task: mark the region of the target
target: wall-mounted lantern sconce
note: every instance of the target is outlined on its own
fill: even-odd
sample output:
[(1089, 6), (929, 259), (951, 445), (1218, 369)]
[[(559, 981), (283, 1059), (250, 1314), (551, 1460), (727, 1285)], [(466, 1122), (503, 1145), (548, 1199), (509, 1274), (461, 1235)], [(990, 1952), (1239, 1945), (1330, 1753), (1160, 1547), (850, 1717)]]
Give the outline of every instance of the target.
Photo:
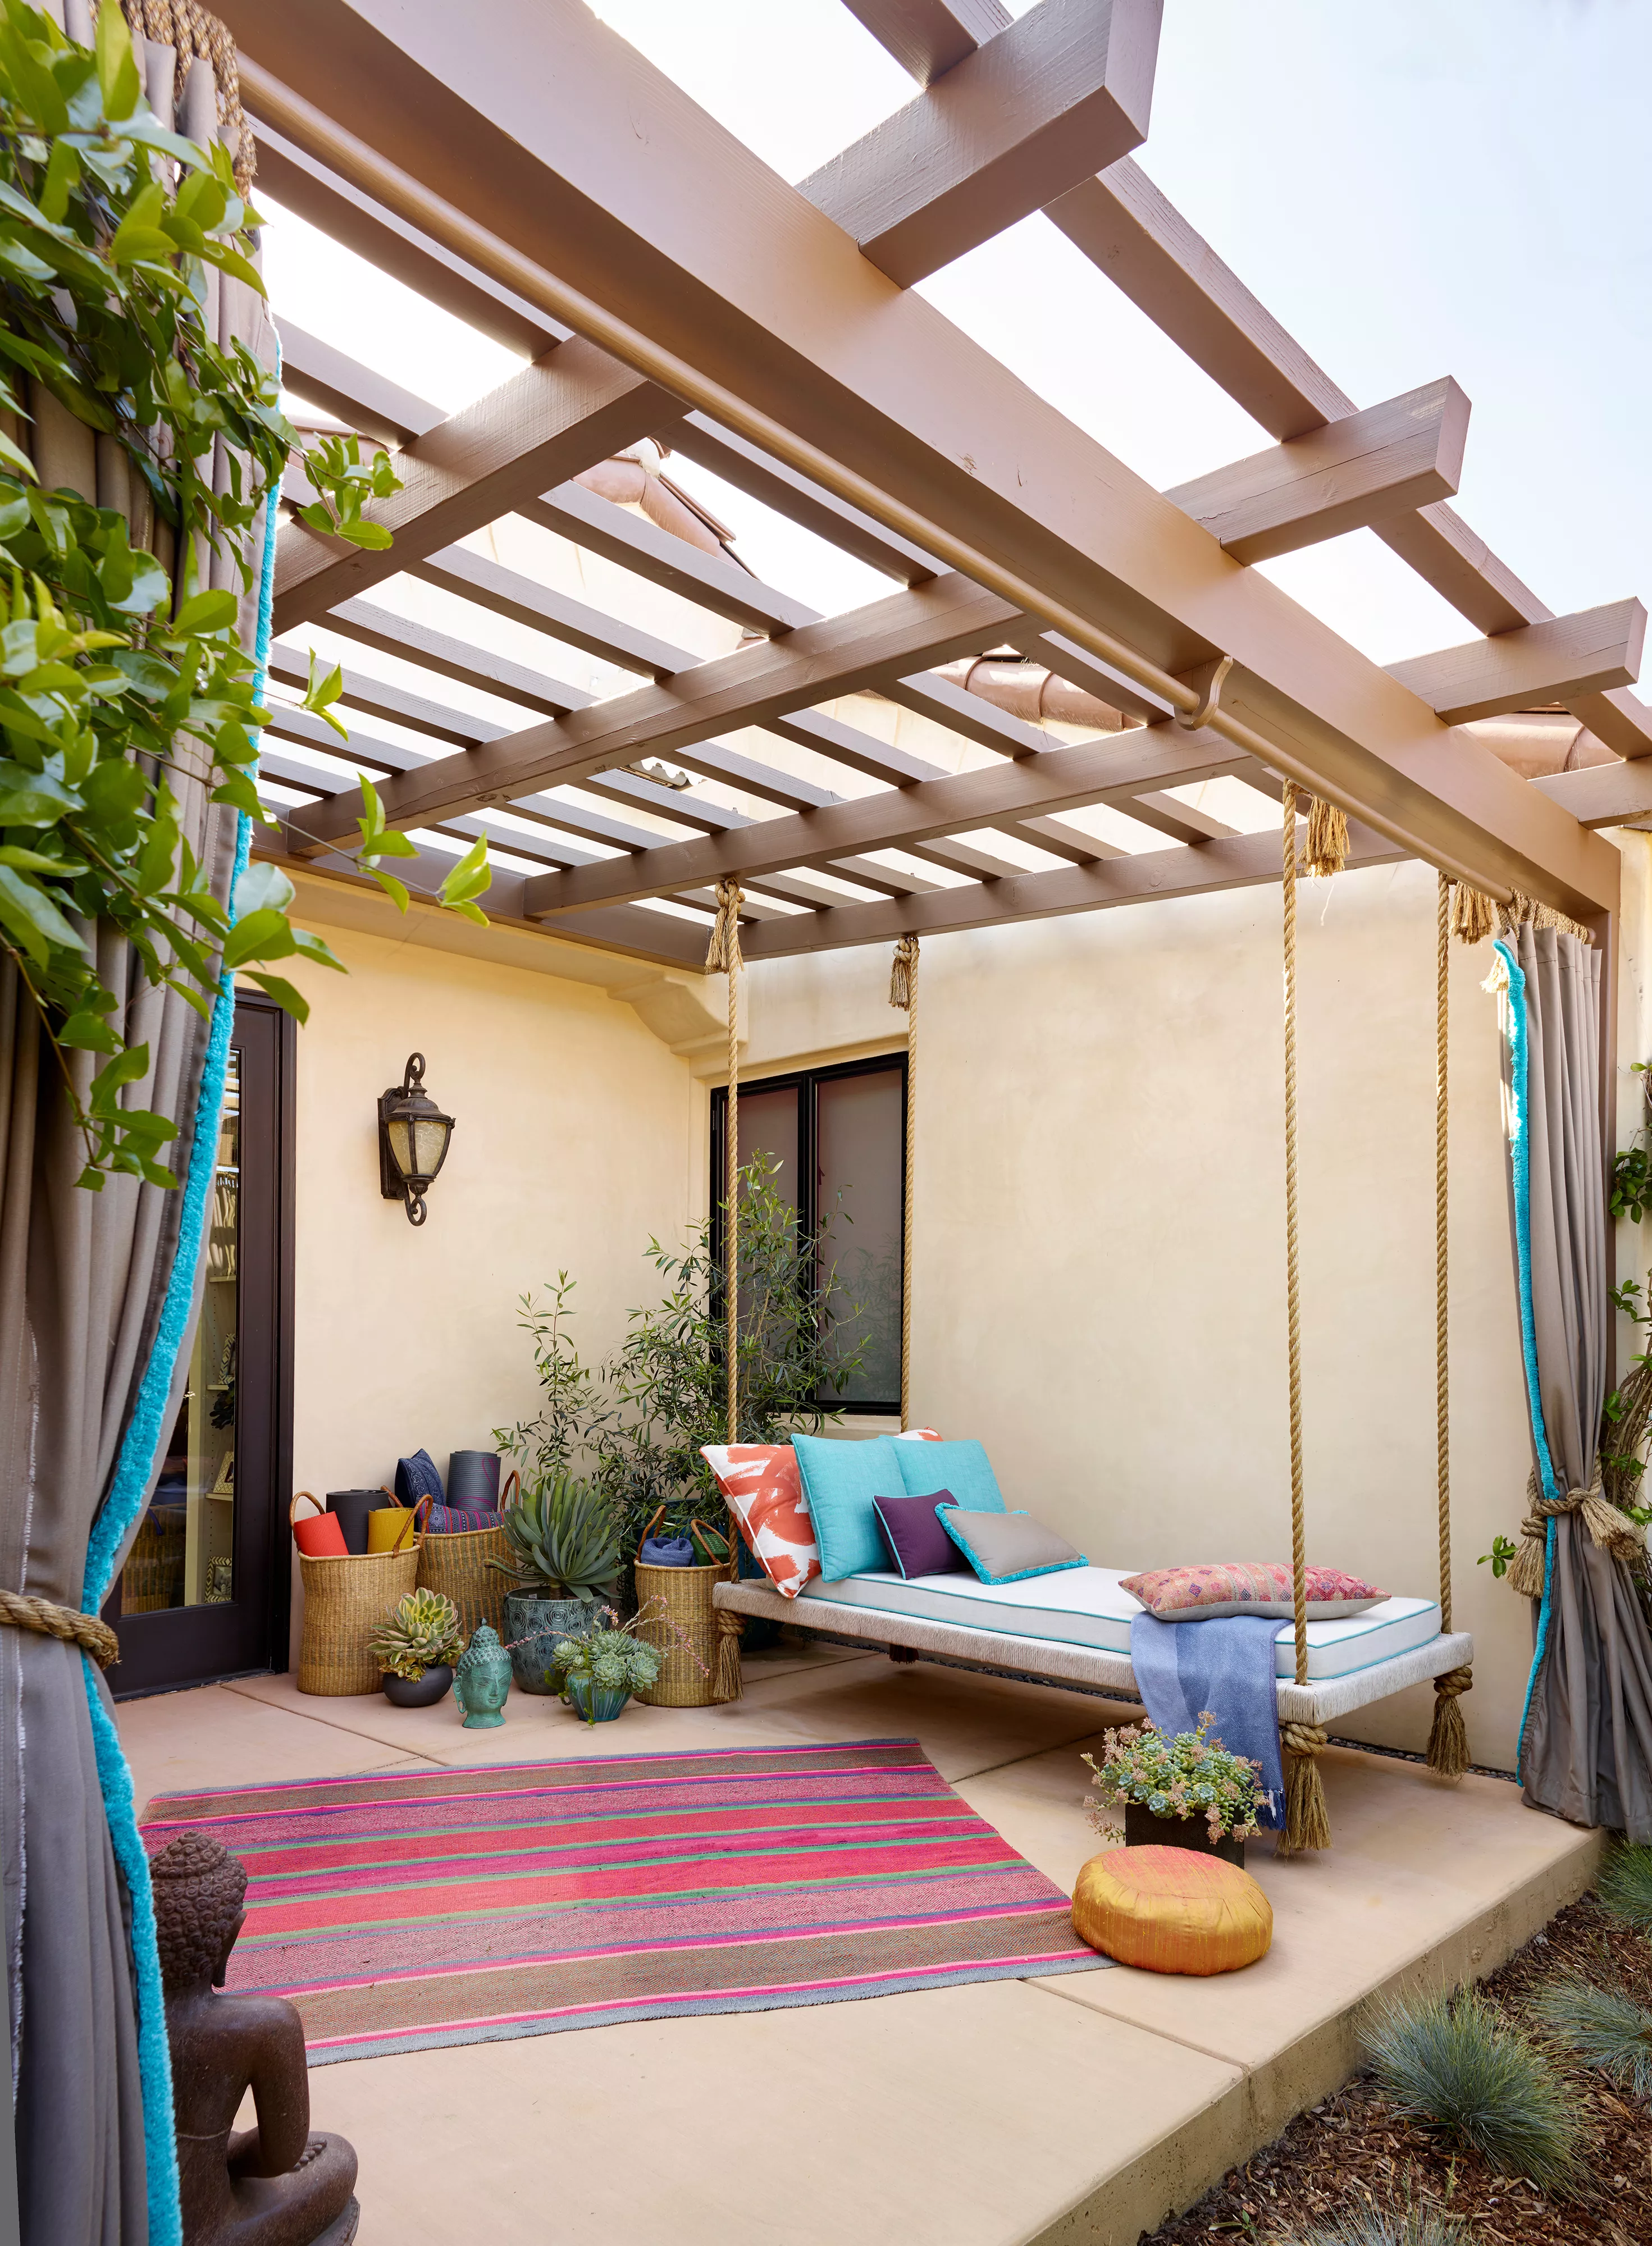
[(424, 1195), (443, 1165), (455, 1120), (441, 1113), (423, 1089), (425, 1056), (416, 1052), (408, 1058), (402, 1085), (386, 1089), (378, 1100), (378, 1128), (382, 1195), (387, 1199), (403, 1201), (410, 1223), (422, 1226), (427, 1215)]

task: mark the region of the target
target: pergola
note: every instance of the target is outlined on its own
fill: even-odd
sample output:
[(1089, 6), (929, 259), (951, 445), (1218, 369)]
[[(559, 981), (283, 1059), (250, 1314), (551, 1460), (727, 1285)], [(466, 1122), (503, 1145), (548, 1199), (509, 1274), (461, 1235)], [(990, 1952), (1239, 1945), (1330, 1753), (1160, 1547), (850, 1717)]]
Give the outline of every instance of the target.
[[(702, 969), (715, 884), (739, 881), (749, 962), (1277, 880), (1277, 833), (1239, 834), (1168, 792), (1225, 773), (1268, 793), (1299, 786), (1348, 813), (1352, 866), (1417, 856), (1502, 903), (1523, 895), (1587, 923), (1610, 950), (1620, 859), (1592, 830), (1652, 812), (1652, 712), (1632, 695), (1646, 616), (1636, 600), (1557, 618), (1453, 512), (1469, 405), (1449, 378), (1362, 410), (1308, 357), (1159, 193), (1132, 158), (1148, 132), (1159, 0), (1046, 0), (1013, 22), (997, 0), (846, 0), (918, 84), (912, 101), (810, 178), (790, 187), (577, 0), (228, 0), (263, 186), (282, 203), (530, 363), (451, 419), (325, 345), (288, 333), (290, 382), (361, 432), (397, 443), (403, 492), (371, 510), (394, 534), (389, 550), (355, 549), (289, 521), (280, 533), (274, 610), (277, 640), (316, 623), (421, 667), (427, 693), (345, 669), (344, 701), (429, 740), (422, 755), (353, 723), (348, 760), (377, 775), (391, 823), (469, 839), (501, 807), (532, 824), (492, 838), (536, 872), (495, 871), (489, 916), (680, 969)], [(913, 282), (1038, 209), (1267, 430), (1272, 446), (1166, 493), (1152, 489), (914, 293)], [(717, 553), (700, 552), (574, 480), (649, 436), (887, 575), (887, 596), (825, 619)], [(1249, 565), (1367, 525), (1465, 617), (1465, 644), (1380, 669)], [(743, 626), (738, 650), (704, 661), (456, 542), (514, 514)], [(605, 699), (390, 610), (374, 589), (399, 571), (621, 666), (638, 683)], [(936, 666), (1006, 643), (1143, 722), (1106, 738), (1068, 744), (937, 677)], [(360, 795), (282, 756), (279, 737), (324, 746), (331, 737), (301, 711), (279, 711), (263, 771), (307, 799), (260, 847), (347, 880)], [(1624, 761), (1529, 782), (1463, 729), (1472, 719), (1560, 703)], [(873, 689), (992, 752), (977, 768), (947, 773), (818, 707)], [(855, 776), (843, 795), (718, 740), (753, 726)], [(1125, 851), (1062, 816), (1096, 804), (1118, 807), (1164, 836), (1164, 847)], [(636, 773), (638, 759), (663, 755), (763, 807), (759, 817)], [(520, 722), (491, 725), (443, 703), (449, 679), (503, 699)], [(651, 814), (648, 828), (577, 807), (552, 792), (574, 785)], [(989, 847), (995, 834), (1047, 854), (1036, 872)], [(879, 861), (889, 850), (932, 866), (937, 882)]]

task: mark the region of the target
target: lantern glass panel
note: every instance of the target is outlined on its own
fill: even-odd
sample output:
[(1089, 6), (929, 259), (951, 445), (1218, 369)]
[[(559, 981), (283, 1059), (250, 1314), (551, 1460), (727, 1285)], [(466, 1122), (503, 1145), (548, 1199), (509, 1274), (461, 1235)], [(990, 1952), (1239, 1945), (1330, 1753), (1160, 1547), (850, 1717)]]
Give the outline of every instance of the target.
[(417, 1160), (417, 1174), (432, 1178), (440, 1167), (445, 1151), (450, 1126), (446, 1119), (436, 1117), (420, 1117), (414, 1125), (412, 1133), (414, 1149)]
[(391, 1156), (400, 1174), (405, 1178), (413, 1173), (412, 1127), (408, 1119), (391, 1119), (386, 1126)]

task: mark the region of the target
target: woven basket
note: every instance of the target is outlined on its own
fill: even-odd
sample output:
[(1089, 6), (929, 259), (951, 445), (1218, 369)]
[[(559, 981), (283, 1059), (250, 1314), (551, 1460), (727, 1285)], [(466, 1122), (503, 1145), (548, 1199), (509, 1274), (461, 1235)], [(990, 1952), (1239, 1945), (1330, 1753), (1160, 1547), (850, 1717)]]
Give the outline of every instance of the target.
[[(490, 1563), (508, 1562), (511, 1546), (503, 1524), (475, 1530), (424, 1533), (420, 1539), (417, 1584), (448, 1596), (459, 1611), (461, 1636), (467, 1645), (472, 1633), (483, 1622), (491, 1625), (503, 1642), (506, 1638), (504, 1602), (513, 1580)], [(501, 1511), (510, 1503), (511, 1484), (518, 1480), (513, 1470), (500, 1501)], [(431, 1501), (424, 1498), (419, 1506), (427, 1514)]]
[[(737, 1652), (734, 1690), (719, 1673), (719, 1636), (711, 1591), (717, 1582), (732, 1580), (738, 1570), (738, 1550), (729, 1560), (710, 1565), (680, 1567), (635, 1563), (634, 1572), (639, 1615), (636, 1635), (658, 1650), (663, 1660), (656, 1684), (633, 1697), (648, 1705), (674, 1707), (704, 1707), (738, 1697)], [(639, 1543), (645, 1542), (664, 1514), (662, 1506), (645, 1528)]]
[[(401, 1548), (380, 1554), (316, 1557), (297, 1554), (305, 1600), (297, 1688), (302, 1693), (337, 1697), (377, 1692), (381, 1687), (381, 1665), (368, 1646), (368, 1636), (400, 1599), (417, 1586), (420, 1541), (415, 1532), (415, 1515), (410, 1510), (404, 1531), (408, 1540)], [(325, 1509), (310, 1492), (299, 1492), (291, 1500), (289, 1522), (301, 1499), (309, 1501), (318, 1513)]]

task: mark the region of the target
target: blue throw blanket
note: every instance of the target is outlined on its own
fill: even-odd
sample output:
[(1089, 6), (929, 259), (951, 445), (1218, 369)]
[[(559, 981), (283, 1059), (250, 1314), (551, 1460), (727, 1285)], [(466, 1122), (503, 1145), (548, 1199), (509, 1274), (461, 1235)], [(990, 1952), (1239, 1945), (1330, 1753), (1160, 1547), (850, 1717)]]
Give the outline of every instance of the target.
[(1283, 1824), (1284, 1784), (1275, 1688), (1274, 1646), (1283, 1625), (1268, 1617), (1241, 1616), (1169, 1624), (1142, 1612), (1132, 1617), (1132, 1658), (1136, 1681), (1149, 1718), (1161, 1732), (1173, 1735), (1196, 1731), (1201, 1712), (1214, 1712), (1213, 1733), (1228, 1751), (1261, 1764), (1261, 1787), (1268, 1800), (1259, 1805), (1258, 1823), (1268, 1828)]

